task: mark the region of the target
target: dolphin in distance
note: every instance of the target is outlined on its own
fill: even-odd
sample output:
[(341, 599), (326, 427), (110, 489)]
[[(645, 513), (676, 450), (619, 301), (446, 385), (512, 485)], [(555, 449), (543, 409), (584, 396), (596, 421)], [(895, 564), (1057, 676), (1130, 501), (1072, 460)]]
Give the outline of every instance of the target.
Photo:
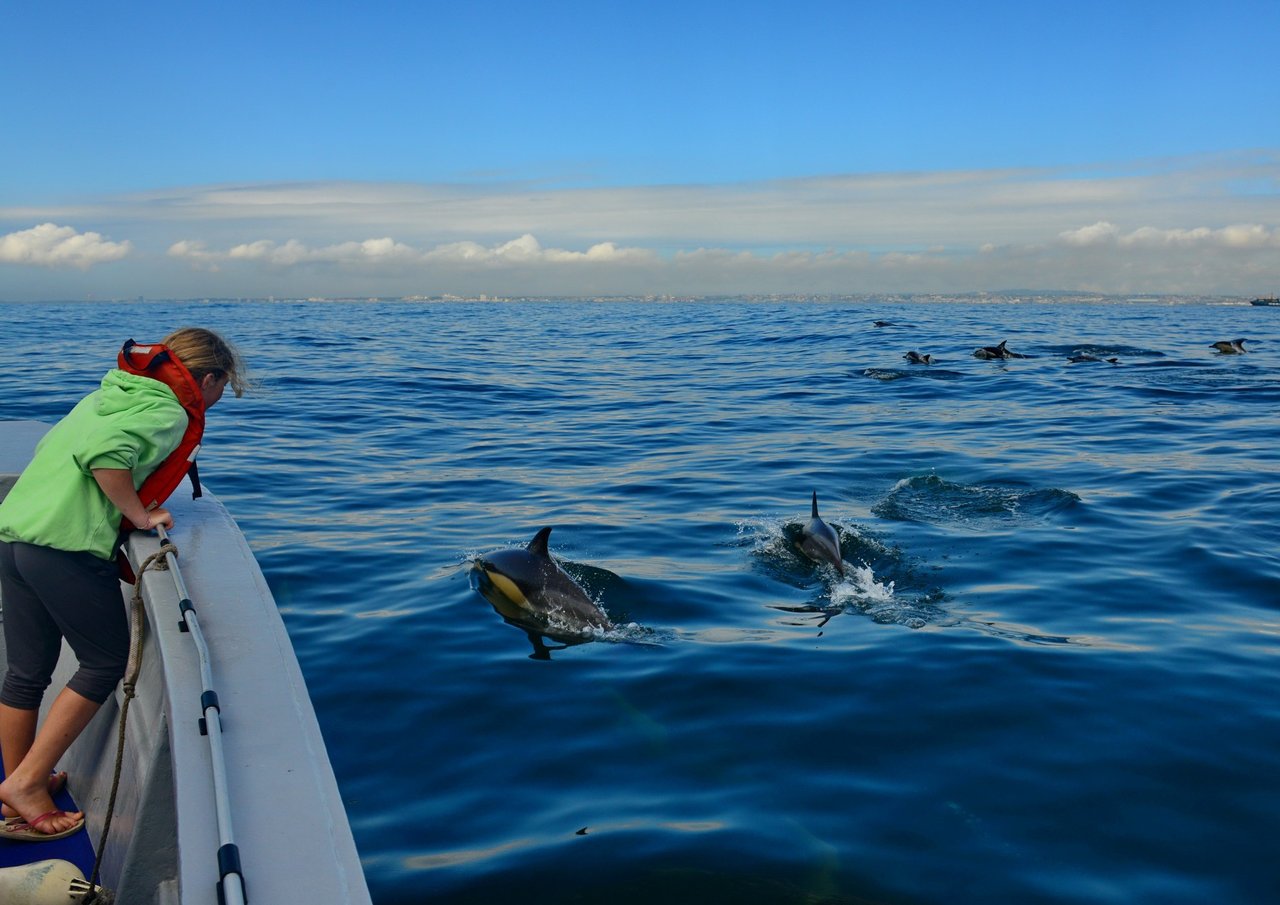
[(1248, 352), (1244, 347), (1245, 339), (1241, 338), (1228, 341), (1219, 341), (1212, 344), (1212, 348), (1216, 349), (1220, 354), (1244, 354)]
[(566, 573), (548, 552), (548, 541), (551, 530), (549, 526), (541, 529), (525, 548), (505, 549), (477, 557), (473, 565), (481, 577), (481, 592), (506, 617), (515, 619), (523, 624), (532, 621), (542, 627), (559, 625), (584, 633), (590, 630), (610, 630), (613, 626), (608, 617), (575, 580)]
[(1029, 356), (1013, 352), (1007, 349), (1007, 339), (994, 346), (987, 346), (976, 349), (973, 353), (974, 357), (981, 359), (988, 360), (1019, 358), (1025, 358)]
[(914, 350), (910, 350), (903, 355), (904, 359), (913, 364), (932, 364), (933, 358), (931, 354), (922, 354)]
[(832, 565), (841, 576), (845, 575), (839, 539), (835, 529), (821, 519), (819, 515), (816, 491), (813, 491), (811, 517), (801, 530), (798, 546), (799, 550), (808, 558), (820, 564), (825, 563)]

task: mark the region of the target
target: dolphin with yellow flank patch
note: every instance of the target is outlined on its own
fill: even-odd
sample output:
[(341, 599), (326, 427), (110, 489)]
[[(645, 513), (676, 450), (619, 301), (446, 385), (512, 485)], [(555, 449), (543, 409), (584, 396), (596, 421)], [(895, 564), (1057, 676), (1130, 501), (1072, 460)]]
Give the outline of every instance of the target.
[(501, 550), (477, 557), (473, 565), (481, 577), (481, 593), (496, 606), (500, 602), (510, 605), (519, 615), (532, 618), (553, 628), (576, 630), (583, 633), (592, 630), (610, 630), (613, 626), (608, 617), (573, 578), (569, 576), (551, 556), (548, 549), (548, 540), (552, 528), (548, 526), (541, 529), (526, 547)]

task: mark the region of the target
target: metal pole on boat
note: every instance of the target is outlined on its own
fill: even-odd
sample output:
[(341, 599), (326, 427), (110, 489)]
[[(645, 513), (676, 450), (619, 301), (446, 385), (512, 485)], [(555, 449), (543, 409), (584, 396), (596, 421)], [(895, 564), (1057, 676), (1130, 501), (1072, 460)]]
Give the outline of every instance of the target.
[[(221, 901), (231, 905), (245, 905), (244, 879), (241, 868), (238, 848), (234, 841), (231, 811), (222, 741), (218, 699), (213, 687), (211, 663), (208, 648), (199, 625), (198, 619), (174, 553), (166, 551), (165, 559), (173, 578), (178, 595), (183, 624), (193, 639), (199, 656), (202, 685), (201, 705), (203, 713), (204, 730), (210, 746), (215, 801), (220, 845), (217, 854), (220, 878)], [(168, 534), (163, 527), (157, 527), (162, 544), (169, 543)]]

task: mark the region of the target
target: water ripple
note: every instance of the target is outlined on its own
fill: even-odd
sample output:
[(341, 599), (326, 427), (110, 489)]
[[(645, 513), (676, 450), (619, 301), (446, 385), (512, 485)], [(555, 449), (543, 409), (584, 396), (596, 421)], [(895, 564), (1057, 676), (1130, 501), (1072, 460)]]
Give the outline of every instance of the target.
[[(1267, 902), (1280, 785), (1269, 777), (1279, 744), (1280, 464), (1274, 414), (1280, 404), (1280, 319), (1247, 306), (899, 299), (724, 301), (221, 303), (6, 305), (0, 388), (4, 417), (55, 420), (96, 384), (124, 338), (154, 339), (179, 323), (203, 323), (236, 339), (256, 372), (255, 392), (211, 412), (201, 472), (249, 537), (295, 641), (378, 905), (431, 901), (1038, 902)], [(468, 564), (480, 553), (523, 543), (545, 524), (555, 524), (555, 554), (617, 625), (585, 643), (537, 647), (470, 585)], [(846, 576), (799, 557), (790, 542), (817, 491), (840, 540)], [(15, 350), (53, 338), (58, 348), (34, 381)], [(978, 361), (971, 350), (1004, 340), (1031, 359)], [(1249, 355), (1219, 356), (1209, 344), (1242, 335), (1253, 339)], [(1119, 358), (1117, 366), (1067, 362), (1077, 353)], [(933, 354), (935, 365), (906, 365), (907, 348)]]

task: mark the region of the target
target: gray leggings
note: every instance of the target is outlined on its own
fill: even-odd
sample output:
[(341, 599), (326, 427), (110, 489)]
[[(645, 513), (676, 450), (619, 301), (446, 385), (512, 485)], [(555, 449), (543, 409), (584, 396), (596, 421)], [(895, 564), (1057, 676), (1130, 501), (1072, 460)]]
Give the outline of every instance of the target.
[(126, 670), (130, 641), (130, 631), (115, 561), (103, 560), (87, 552), (71, 552), (19, 542), (0, 542), (0, 601), (3, 607), (3, 627), (9, 665), (0, 694), (0, 703), (23, 710), (38, 709), (56, 666), (64, 636), (79, 661), (79, 668), (66, 686), (91, 701), (102, 703), (111, 695)]

